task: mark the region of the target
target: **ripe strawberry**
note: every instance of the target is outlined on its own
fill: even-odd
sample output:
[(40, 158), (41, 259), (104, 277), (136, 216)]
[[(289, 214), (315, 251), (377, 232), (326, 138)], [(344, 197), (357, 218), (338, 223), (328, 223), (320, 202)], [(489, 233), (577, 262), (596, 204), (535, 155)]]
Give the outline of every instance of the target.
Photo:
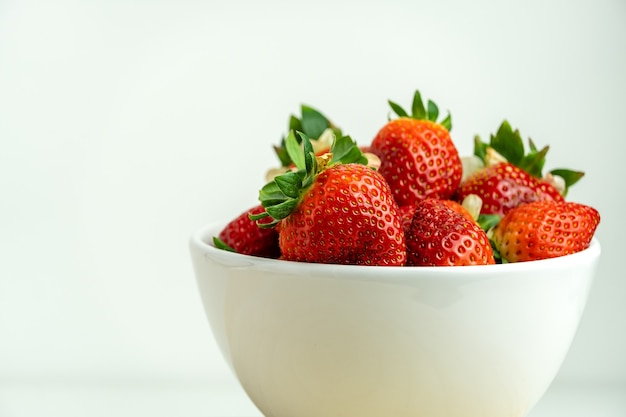
[(290, 156), (300, 170), (278, 176), (261, 190), (259, 198), (267, 212), (252, 218), (263, 219), (263, 215), (272, 217), (279, 233), (279, 243), (283, 260), (343, 264), (400, 266), (405, 264), (406, 258), (405, 238), (395, 202), (388, 185), (379, 173), (365, 165), (367, 161), (351, 139), (345, 136), (334, 141), (330, 155), (316, 158), (306, 135), (300, 134), (305, 154), (294, 152), (300, 149), (292, 132), (286, 140)]
[(504, 260), (508, 262), (522, 262), (556, 257), (574, 253), (586, 249), (589, 245), (600, 220), (599, 212), (592, 207), (577, 203), (571, 202), (539, 201), (522, 205), (509, 211), (493, 230), (492, 238), (494, 246)]
[(371, 144), (371, 151), (381, 159), (379, 171), (389, 183), (397, 203), (401, 206), (415, 204), (419, 201), (428, 198), (448, 199), (459, 185), (462, 175), (462, 165), (456, 148), (450, 137), (451, 119), (449, 114), (442, 122), (437, 122), (439, 111), (435, 103), (429, 100), (425, 109), (419, 90), (414, 95), (411, 115), (395, 103), (389, 101), (390, 106), (399, 117), (388, 122), (377, 134)]
[(508, 162), (502, 162), (484, 168), (474, 173), (461, 184), (455, 194), (455, 198), (460, 200), (470, 194), (477, 194), (483, 202), (481, 214), (491, 214), (504, 215), (511, 209), (525, 203), (548, 200), (563, 201), (564, 199), (557, 189), (547, 182), (534, 177), (522, 169)]
[[(466, 173), (466, 177), (455, 192), (453, 199), (461, 201), (470, 194), (476, 194), (483, 200), (481, 215), (503, 215), (513, 208), (525, 203), (548, 200), (563, 201), (568, 188), (580, 179), (584, 174), (580, 172), (563, 169), (552, 170), (545, 178), (542, 174), (548, 147), (538, 150), (529, 138), (530, 152), (526, 154), (521, 136), (518, 130), (513, 131), (509, 123), (505, 120), (499, 128), (496, 135), (491, 135), (490, 144), (483, 143), (479, 137), (475, 138), (475, 154), (485, 166), (472, 173)], [(562, 181), (561, 187), (557, 188), (556, 177)]]
[(408, 234), (416, 208), (416, 205), (406, 205), (398, 207), (398, 211), (405, 235), (405, 238)]
[(453, 200), (441, 200), (441, 203), (445, 205), (457, 213), (461, 215), (470, 221), (474, 221), (476, 220), (468, 210), (460, 203)]
[[(417, 205), (407, 205), (403, 206), (399, 206), (399, 212), (404, 231), (405, 231), (405, 236), (409, 236), (408, 235), (413, 218), (415, 212), (417, 208)], [(452, 200), (439, 200), (441, 204), (446, 206), (471, 221), (475, 221), (472, 215), (464, 206), (457, 202)]]
[(241, 214), (230, 222), (222, 229), (217, 238), (214, 238), (214, 243), (216, 247), (229, 250), (243, 254), (269, 258), (278, 258), (280, 255), (277, 230), (269, 228), (261, 228), (248, 216), (261, 213), (265, 209), (260, 205), (258, 205)]
[(450, 266), (495, 264), (493, 251), (486, 233), (473, 221), (456, 212), (440, 200), (432, 199), (426, 199), (417, 204), (406, 240), (407, 250), (407, 266)]

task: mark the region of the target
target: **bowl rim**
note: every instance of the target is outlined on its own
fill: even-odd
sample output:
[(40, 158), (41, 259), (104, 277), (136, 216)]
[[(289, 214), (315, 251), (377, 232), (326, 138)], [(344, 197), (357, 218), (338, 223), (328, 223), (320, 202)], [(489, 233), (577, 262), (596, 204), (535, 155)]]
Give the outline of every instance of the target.
[(379, 275), (383, 270), (385, 275), (392, 274), (400, 276), (409, 275), (413, 277), (422, 273), (464, 276), (464, 271), (482, 275), (486, 275), (519, 272), (529, 272), (550, 269), (557, 269), (570, 268), (591, 263), (600, 257), (601, 245), (597, 238), (593, 237), (589, 247), (577, 253), (542, 260), (493, 265), (455, 266), (377, 266), (310, 263), (273, 259), (235, 253), (216, 248), (211, 242), (212, 236), (216, 236), (229, 221), (220, 221), (205, 224), (192, 233), (189, 239), (190, 250), (214, 261), (233, 267), (248, 267), (262, 269), (267, 271), (284, 272), (288, 270), (296, 272), (318, 272), (323, 273), (331, 270), (335, 273), (348, 272), (363, 276), (372, 274)]

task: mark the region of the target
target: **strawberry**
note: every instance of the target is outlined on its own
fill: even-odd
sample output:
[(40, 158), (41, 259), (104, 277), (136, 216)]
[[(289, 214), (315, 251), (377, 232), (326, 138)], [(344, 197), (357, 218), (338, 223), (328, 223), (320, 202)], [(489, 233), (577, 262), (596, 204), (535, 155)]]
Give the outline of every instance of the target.
[(460, 203), (453, 200), (441, 200), (441, 203), (445, 205), (457, 213), (461, 215), (470, 221), (475, 221), (475, 220), (471, 213)]
[(416, 205), (405, 205), (398, 207), (398, 211), (405, 235), (408, 236), (408, 234), (416, 208)]
[[(417, 205), (406, 205), (404, 206), (399, 206), (399, 212), (404, 231), (405, 231), (405, 236), (408, 235), (413, 218), (415, 212), (417, 208)], [(453, 200), (439, 200), (441, 204), (446, 206), (471, 221), (476, 221), (472, 215), (464, 206), (457, 202)]]
[(307, 135), (300, 133), (303, 153), (292, 131), (286, 140), (286, 148), (299, 170), (278, 176), (261, 189), (258, 197), (267, 211), (251, 218), (258, 220), (270, 215), (279, 234), (279, 245), (284, 260), (322, 263), (401, 266), (405, 264), (406, 258), (405, 239), (397, 207), (388, 185), (380, 174), (366, 165), (367, 160), (349, 137), (342, 137), (335, 140), (331, 149), (331, 154), (316, 158)]
[(391, 108), (399, 117), (390, 121), (381, 128), (371, 143), (370, 150), (382, 160), (379, 170), (390, 185), (397, 203), (401, 206), (415, 204), (419, 201), (428, 198), (448, 199), (459, 185), (462, 175), (462, 164), (455, 146), (450, 137), (451, 119), (449, 114), (442, 122), (437, 122), (439, 111), (435, 103), (429, 100), (425, 109), (420, 93), (416, 91), (413, 99), (411, 116), (395, 102), (389, 101)]
[(495, 264), (493, 251), (486, 233), (482, 230), (474, 220), (470, 220), (452, 209), (441, 200), (433, 199), (427, 199), (421, 201), (417, 204), (406, 240), (407, 252), (407, 266), (450, 266)]
[(460, 200), (470, 194), (476, 194), (481, 198), (483, 203), (481, 211), (482, 214), (491, 214), (504, 215), (511, 209), (525, 203), (547, 200), (561, 201), (565, 199), (556, 188), (547, 182), (534, 177), (522, 169), (508, 162), (501, 162), (494, 165), (488, 166), (474, 173), (463, 182), (455, 194), (455, 198)]
[(229, 222), (214, 239), (214, 245), (219, 248), (228, 250), (243, 254), (269, 258), (278, 258), (280, 255), (277, 230), (269, 228), (260, 228), (255, 221), (251, 220), (249, 216), (259, 214), (265, 210), (261, 205), (257, 205)]
[(594, 208), (575, 202), (538, 201), (522, 205), (510, 210), (492, 231), (492, 239), (494, 246), (504, 261), (509, 262), (522, 262), (557, 257), (581, 251), (588, 247), (600, 220), (599, 212)]
[(470, 194), (475, 194), (482, 199), (481, 215), (503, 215), (513, 208), (525, 203), (548, 200), (563, 201), (568, 188), (579, 180), (585, 173), (563, 169), (553, 170), (544, 177), (542, 172), (548, 147), (538, 150), (533, 142), (529, 138), (530, 152), (526, 154), (521, 136), (518, 130), (513, 131), (509, 123), (505, 120), (498, 129), (496, 135), (491, 135), (490, 144), (482, 142), (478, 136), (475, 139), (475, 156), (484, 166), (471, 173), (465, 173), (465, 178), (455, 192), (453, 199), (461, 201)]

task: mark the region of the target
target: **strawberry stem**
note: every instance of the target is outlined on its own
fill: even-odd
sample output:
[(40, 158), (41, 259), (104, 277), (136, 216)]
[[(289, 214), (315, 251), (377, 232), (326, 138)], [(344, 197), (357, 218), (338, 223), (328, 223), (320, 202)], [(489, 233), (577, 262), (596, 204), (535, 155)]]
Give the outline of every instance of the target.
[[(349, 136), (342, 136), (334, 139), (329, 154), (316, 157), (309, 137), (305, 133), (292, 130), (285, 140), (285, 148), (289, 155), (291, 161), (296, 165), (297, 171), (292, 171), (279, 175), (262, 187), (259, 193), (259, 200), (266, 211), (249, 216), (251, 220), (256, 221), (259, 227), (266, 228), (273, 227), (281, 220), (289, 216), (298, 205), (304, 191), (313, 184), (317, 175), (326, 168), (337, 164), (356, 163), (367, 165), (368, 161), (356, 144)], [(273, 218), (272, 222), (259, 222), (269, 216)]]
[[(307, 105), (301, 105), (301, 117), (291, 115), (289, 121), (289, 133), (296, 131), (304, 133), (308, 137), (313, 140), (317, 140), (323, 135), (326, 130), (331, 130), (337, 136), (341, 136), (341, 129), (335, 125), (323, 114), (314, 108)], [(280, 161), (282, 166), (287, 167), (296, 161), (291, 160), (291, 155), (286, 146), (286, 137), (282, 137), (280, 145), (274, 146), (274, 150)], [(298, 145), (300, 142), (300, 138), (296, 137)]]
[(419, 120), (428, 120), (441, 125), (450, 131), (452, 127), (451, 116), (449, 112), (445, 118), (440, 122), (437, 120), (439, 116), (439, 108), (432, 100), (428, 100), (427, 105), (425, 107), (419, 90), (415, 90), (411, 108), (411, 115), (398, 104), (390, 100), (387, 101), (395, 114), (399, 117), (413, 118)]
[[(508, 121), (504, 120), (499, 127), (495, 135), (491, 133), (489, 142), (483, 142), (480, 136), (476, 135), (474, 139), (474, 155), (486, 163), (489, 149), (494, 150), (507, 161), (524, 170), (536, 178), (543, 178), (543, 171), (549, 146), (538, 149), (532, 139), (528, 137), (529, 152), (526, 153), (522, 137), (518, 129), (513, 129)], [(562, 177), (565, 182), (565, 189), (562, 195), (566, 195), (569, 187), (574, 184), (584, 176), (584, 172), (565, 169), (554, 169), (549, 173)]]

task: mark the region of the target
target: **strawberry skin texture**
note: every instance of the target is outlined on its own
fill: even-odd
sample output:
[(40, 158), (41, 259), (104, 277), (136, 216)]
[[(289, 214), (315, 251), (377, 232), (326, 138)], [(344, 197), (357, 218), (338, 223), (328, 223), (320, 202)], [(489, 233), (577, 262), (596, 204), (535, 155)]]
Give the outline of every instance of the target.
[(413, 217), (416, 209), (416, 205), (402, 205), (404, 206), (399, 206), (398, 210), (405, 234), (405, 238), (407, 237), (409, 232)]
[(271, 228), (265, 229), (259, 227), (254, 220), (249, 219), (249, 214), (257, 214), (265, 210), (260, 204), (242, 213), (237, 217), (228, 223), (218, 236), (221, 240), (237, 252), (237, 253), (268, 258), (278, 258), (280, 255), (280, 250), (278, 242), (278, 234), (276, 230)]
[(293, 212), (278, 224), (279, 242), (283, 259), (293, 261), (340, 264), (402, 266), (406, 261), (405, 238), (397, 207), (390, 190), (384, 179), (379, 173), (364, 165), (348, 163), (330, 167), (319, 173), (313, 184), (304, 193), (300, 202)]
[(493, 240), (495, 248), (499, 251), (502, 258), (509, 262), (520, 262), (544, 259), (562, 256), (582, 251), (588, 247), (600, 220), (600, 216), (596, 208), (573, 202), (540, 201), (522, 205), (509, 211), (495, 228), (493, 232)]
[[(415, 212), (417, 208), (417, 205), (405, 205), (399, 207), (399, 211), (401, 219), (405, 233), (405, 236), (409, 236), (408, 235), (413, 218)], [(453, 200), (439, 200), (441, 204), (446, 206), (464, 217), (470, 221), (475, 222), (475, 220), (469, 211), (459, 203)]]
[(475, 221), (471, 220), (456, 212), (440, 200), (432, 199), (426, 199), (417, 204), (406, 240), (407, 250), (407, 266), (447, 266), (480, 265), (494, 264), (495, 260), (489, 240), (486, 234)]
[(470, 212), (460, 203), (453, 200), (448, 199), (446, 200), (441, 200), (441, 203), (445, 205), (457, 213), (461, 215), (470, 221), (475, 222), (475, 220), (472, 216)]
[(563, 197), (558, 190), (548, 183), (531, 175), (522, 169), (508, 162), (503, 162), (486, 167), (470, 175), (458, 188), (453, 198), (457, 201), (461, 201), (470, 194), (476, 194), (483, 200), (481, 214), (497, 214), (503, 216), (511, 209), (522, 204), (538, 201), (564, 201)]
[(448, 130), (438, 123), (427, 120), (418, 120), (406, 117), (400, 117), (389, 122), (378, 132), (371, 145), (371, 151), (379, 157), (381, 161), (379, 171), (385, 178), (393, 191), (394, 198), (400, 206), (414, 204), (427, 198), (449, 199), (459, 185), (462, 175), (462, 164), (457, 150), (450, 137)]

